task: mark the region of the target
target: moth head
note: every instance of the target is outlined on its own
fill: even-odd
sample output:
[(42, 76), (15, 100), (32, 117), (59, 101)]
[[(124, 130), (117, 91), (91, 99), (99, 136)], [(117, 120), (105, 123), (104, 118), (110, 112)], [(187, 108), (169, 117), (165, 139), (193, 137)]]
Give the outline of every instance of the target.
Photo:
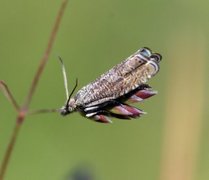
[(75, 103), (75, 99), (73, 98), (72, 98), (68, 101), (70, 102), (67, 102), (65, 106), (63, 106), (60, 110), (60, 114), (64, 116), (65, 116), (69, 114), (74, 111), (76, 107)]
[(59, 57), (60, 63), (61, 61), (62, 69), (63, 77), (64, 81), (64, 85), (66, 92), (66, 96), (67, 100), (65, 104), (60, 110), (60, 114), (64, 116), (74, 111), (76, 107), (75, 99), (73, 98), (71, 98), (73, 94), (76, 89), (78, 84), (78, 80), (76, 78), (76, 82), (74, 87), (69, 96), (68, 87), (66, 72), (63, 61), (61, 58), (62, 57)]
[(65, 106), (63, 106), (60, 110), (60, 114), (64, 116), (74, 111), (76, 107), (76, 103), (74, 98), (71, 98), (78, 84), (78, 80), (76, 78), (76, 83), (68, 98), (66, 103)]

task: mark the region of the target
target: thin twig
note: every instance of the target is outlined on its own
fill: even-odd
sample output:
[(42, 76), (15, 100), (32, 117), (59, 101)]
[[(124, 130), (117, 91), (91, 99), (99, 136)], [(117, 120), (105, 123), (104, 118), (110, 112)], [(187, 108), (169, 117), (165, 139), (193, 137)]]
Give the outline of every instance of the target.
[(0, 80), (0, 90), (2, 90), (4, 94), (11, 103), (17, 112), (18, 112), (20, 108), (19, 107), (19, 106), (14, 97), (10, 91), (8, 87), (4, 82), (5, 81)]
[(16, 140), (18, 136), (19, 131), (21, 127), (21, 124), (20, 123), (16, 123), (12, 133), (12, 135), (9, 143), (5, 154), (4, 157), (1, 168), (0, 173), (0, 180), (3, 180), (4, 178), (5, 173), (8, 166), (9, 161), (11, 156), (11, 154), (14, 148), (14, 146), (16, 142)]
[[(34, 93), (41, 75), (44, 69), (49, 56), (51, 51), (56, 37), (65, 8), (67, 4), (68, 0), (63, 0), (57, 16), (52, 30), (49, 38), (47, 47), (43, 56), (40, 61), (40, 63), (36, 73), (33, 80), (27, 96), (26, 97), (25, 102), (21, 108), (19, 109), (18, 114), (16, 119), (16, 123), (13, 131), (12, 134), (11, 138), (7, 147), (7, 149), (2, 162), (0, 172), (0, 180), (3, 180), (9, 163), (10, 158), (14, 148), (14, 146), (16, 142), (20, 128), (22, 124), (23, 123), (28, 111), (30, 103), (31, 103), (32, 97)], [(9, 94), (12, 98), (14, 100), (12, 95), (8, 89)], [(18, 108), (17, 104), (14, 106), (17, 106)], [(8, 87), (6, 86), (5, 86), (6, 88)]]
[(32, 82), (31, 86), (29, 90), (28, 96), (27, 96), (23, 107), (25, 108), (23, 109), (28, 109), (29, 106), (31, 102), (33, 94), (34, 94), (36, 88), (41, 75), (45, 66), (47, 61), (48, 61), (48, 58), (53, 46), (57, 32), (58, 31), (62, 16), (63, 16), (64, 11), (67, 4), (68, 0), (63, 0), (63, 1), (57, 16), (56, 19), (54, 26), (51, 32), (51, 34), (49, 38), (48, 44), (44, 54), (40, 62), (39, 66)]

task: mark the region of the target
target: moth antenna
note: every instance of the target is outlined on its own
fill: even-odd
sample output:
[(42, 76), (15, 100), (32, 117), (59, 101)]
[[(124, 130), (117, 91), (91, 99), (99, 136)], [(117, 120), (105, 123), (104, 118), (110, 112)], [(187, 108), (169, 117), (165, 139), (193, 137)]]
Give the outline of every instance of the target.
[(65, 68), (62, 58), (59, 56), (58, 56), (61, 63), (63, 77), (64, 81), (64, 85), (66, 93), (66, 99), (68, 99), (69, 95), (68, 86), (67, 77)]
[(78, 85), (78, 79), (76, 77), (76, 83), (68, 98), (66, 104), (66, 106), (68, 106), (70, 99), (72, 96)]

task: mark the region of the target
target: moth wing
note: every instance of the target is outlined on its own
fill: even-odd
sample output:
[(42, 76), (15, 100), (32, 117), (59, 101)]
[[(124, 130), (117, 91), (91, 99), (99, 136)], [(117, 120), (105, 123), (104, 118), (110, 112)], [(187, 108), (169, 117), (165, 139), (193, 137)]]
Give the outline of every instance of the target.
[(84, 87), (76, 94), (75, 98), (77, 106), (83, 105), (88, 107), (103, 103), (103, 102), (115, 99), (125, 94), (126, 94), (135, 89), (142, 84), (147, 83), (148, 79), (155, 75), (158, 72), (159, 68), (158, 62), (152, 60), (148, 57), (142, 56), (137, 50), (137, 52), (119, 64), (115, 66), (107, 72), (102, 75), (93, 82)]

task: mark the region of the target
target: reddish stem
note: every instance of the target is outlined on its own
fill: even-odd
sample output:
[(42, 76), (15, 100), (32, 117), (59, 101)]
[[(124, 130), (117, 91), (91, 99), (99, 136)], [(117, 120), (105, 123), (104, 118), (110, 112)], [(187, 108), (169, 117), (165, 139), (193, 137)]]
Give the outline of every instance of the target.
[(17, 112), (18, 112), (20, 108), (18, 104), (10, 91), (7, 85), (6, 85), (4, 81), (0, 80), (0, 90), (1, 88), (4, 94), (11, 103)]
[[(1, 165), (0, 174), (0, 180), (3, 180), (9, 163), (11, 156), (12, 153), (17, 139), (21, 126), (23, 123), (27, 113), (34, 93), (41, 75), (44, 69), (49, 56), (53, 46), (60, 24), (65, 8), (67, 4), (68, 0), (63, 0), (57, 16), (52, 30), (48, 42), (48, 44), (44, 53), (43, 57), (41, 58), (39, 66), (36, 73), (34, 77), (30, 88), (27, 96), (26, 97), (25, 102), (21, 108), (19, 109), (18, 104), (14, 103), (15, 108), (18, 109), (18, 115), (16, 119), (16, 123), (12, 133), (12, 135), (8, 145)], [(1, 84), (5, 85), (6, 89), (9, 93), (13, 100), (13, 97), (6, 85), (3, 83)]]
[(47, 47), (46, 48), (45, 52), (42, 58), (41, 58), (39, 66), (32, 82), (31, 86), (29, 90), (28, 96), (26, 98), (24, 105), (23, 104), (24, 109), (28, 109), (32, 99), (32, 97), (34, 93), (41, 75), (45, 66), (47, 61), (48, 61), (48, 58), (53, 46), (57, 32), (58, 31), (62, 16), (63, 16), (64, 11), (67, 4), (68, 0), (63, 0), (63, 1), (59, 10), (58, 14), (56, 18), (55, 23), (50, 35)]
[(20, 132), (21, 124), (23, 123), (21, 123), (25, 117), (25, 114), (20, 113), (17, 118), (17, 121), (13, 130), (11, 138), (9, 143), (5, 154), (4, 157), (1, 168), (0, 173), (0, 180), (3, 180), (4, 178), (5, 173), (8, 166), (9, 161), (16, 142), (16, 140), (18, 136), (19, 130)]

